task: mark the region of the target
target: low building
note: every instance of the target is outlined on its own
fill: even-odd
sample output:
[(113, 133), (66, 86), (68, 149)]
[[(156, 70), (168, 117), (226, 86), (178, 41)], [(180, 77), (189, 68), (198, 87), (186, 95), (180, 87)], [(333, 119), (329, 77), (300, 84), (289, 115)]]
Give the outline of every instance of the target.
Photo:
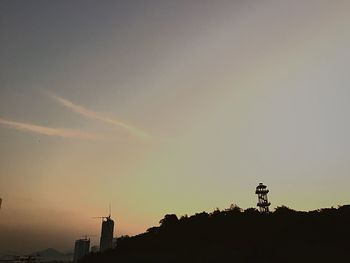
[(91, 247), (91, 251), (92, 253), (96, 253), (99, 252), (100, 249), (98, 245), (95, 245)]
[(90, 246), (90, 239), (84, 238), (85, 239), (80, 239), (75, 241), (74, 257), (73, 262), (76, 263), (80, 259), (88, 254), (89, 254)]

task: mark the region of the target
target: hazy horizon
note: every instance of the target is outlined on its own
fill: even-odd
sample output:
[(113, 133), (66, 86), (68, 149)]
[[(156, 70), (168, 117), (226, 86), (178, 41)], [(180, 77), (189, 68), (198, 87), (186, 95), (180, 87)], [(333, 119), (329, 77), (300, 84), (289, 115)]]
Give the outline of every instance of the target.
[(224, 0), (150, 1), (39, 1), (0, 0), (0, 196), (3, 200), (0, 216), (0, 249), (28, 252), (52, 247), (62, 251), (73, 250), (75, 240), (87, 234), (94, 235), (92, 243), (97, 245), (100, 233), (100, 221), (91, 217), (106, 216), (111, 201), (116, 236), (139, 234), (157, 223), (167, 212), (182, 215), (228, 207), (232, 202), (243, 208), (256, 207), (255, 186), (262, 181), (269, 187), (272, 207), (285, 205), (300, 211), (349, 204), (350, 141), (349, 102), (350, 32), (349, 1), (298, 0), (294, 1), (228, 1)]

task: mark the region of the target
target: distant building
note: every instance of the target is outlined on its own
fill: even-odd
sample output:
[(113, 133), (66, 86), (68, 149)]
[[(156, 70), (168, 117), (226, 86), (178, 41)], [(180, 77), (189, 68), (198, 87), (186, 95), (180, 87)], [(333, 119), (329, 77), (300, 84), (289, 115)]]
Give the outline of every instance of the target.
[(113, 240), (113, 248), (116, 248), (117, 246), (117, 237), (114, 237)]
[(95, 253), (99, 252), (100, 249), (98, 245), (95, 245), (91, 247), (91, 252)]
[(102, 252), (107, 250), (113, 248), (113, 240), (114, 226), (114, 222), (111, 218), (110, 216), (103, 218), (102, 222), (102, 226), (100, 242), (100, 251)]
[(80, 239), (75, 241), (74, 257), (73, 262), (75, 263), (80, 259), (86, 255), (89, 254), (90, 246), (90, 239), (84, 238), (85, 239)]

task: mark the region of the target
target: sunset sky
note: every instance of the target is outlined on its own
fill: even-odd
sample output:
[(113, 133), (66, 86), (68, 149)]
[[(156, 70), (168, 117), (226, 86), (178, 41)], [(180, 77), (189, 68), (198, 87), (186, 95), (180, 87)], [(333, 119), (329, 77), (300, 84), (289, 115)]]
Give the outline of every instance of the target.
[(116, 223), (115, 235), (140, 233), (157, 223), (167, 213), (182, 215), (228, 207), (232, 202), (243, 208), (256, 207), (255, 186), (262, 181), (270, 188), (269, 198), (274, 208), (283, 204), (298, 210), (308, 210), (350, 203), (350, 1), (306, 0), (228, 0), (90, 1), (0, 0), (0, 196), (3, 200), (0, 216), (0, 251), (29, 252), (51, 247), (66, 251), (73, 250), (75, 240), (86, 234), (93, 235), (93, 244), (97, 244), (100, 233), (100, 221), (91, 217), (107, 215), (109, 201), (112, 205), (112, 215)]

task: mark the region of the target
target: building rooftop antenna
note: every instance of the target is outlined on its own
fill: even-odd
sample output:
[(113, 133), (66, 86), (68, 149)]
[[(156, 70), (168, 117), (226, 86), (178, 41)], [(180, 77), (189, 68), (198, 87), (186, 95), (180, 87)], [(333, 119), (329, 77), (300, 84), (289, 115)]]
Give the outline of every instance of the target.
[(105, 216), (102, 216), (98, 217), (91, 217), (94, 219), (102, 219), (103, 222), (105, 220), (103, 219), (108, 219), (111, 217)]
[(94, 237), (97, 235), (86, 234), (82, 236), (80, 237), (82, 237), (86, 240), (91, 239), (89, 238)]
[(110, 219), (111, 221), (111, 202), (109, 202), (109, 215), (107, 216), (91, 217), (95, 219), (98, 218), (102, 219), (103, 222), (105, 218), (106, 220)]

